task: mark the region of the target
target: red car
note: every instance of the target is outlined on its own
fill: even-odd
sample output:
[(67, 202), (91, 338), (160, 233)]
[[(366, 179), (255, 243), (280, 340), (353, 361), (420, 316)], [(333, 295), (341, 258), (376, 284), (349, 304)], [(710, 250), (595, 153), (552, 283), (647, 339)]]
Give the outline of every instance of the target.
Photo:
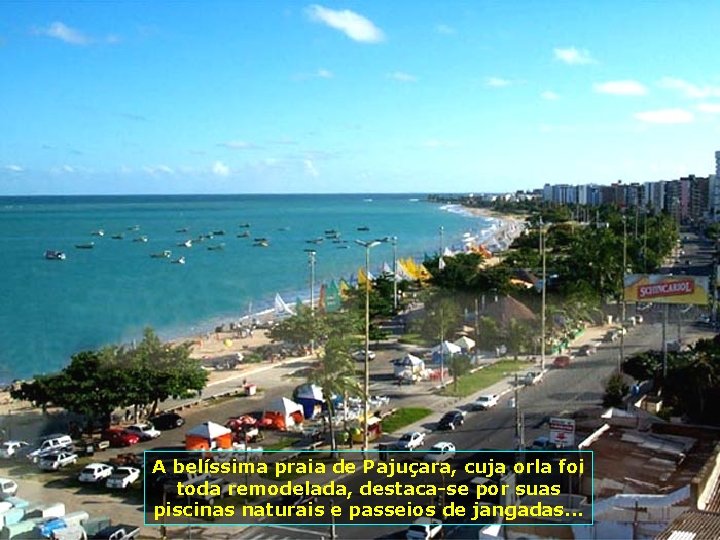
[(124, 447), (134, 445), (140, 442), (140, 436), (122, 429), (108, 429), (103, 435), (103, 439), (109, 441), (112, 447)]

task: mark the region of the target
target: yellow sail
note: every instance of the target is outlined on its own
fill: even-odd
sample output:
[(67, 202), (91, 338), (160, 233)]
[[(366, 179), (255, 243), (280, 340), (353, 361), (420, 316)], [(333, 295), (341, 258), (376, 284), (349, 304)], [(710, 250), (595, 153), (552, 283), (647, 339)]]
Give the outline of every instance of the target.
[(358, 271), (358, 288), (364, 289), (367, 287), (372, 288), (372, 282), (368, 280), (368, 278), (364, 268), (360, 267)]

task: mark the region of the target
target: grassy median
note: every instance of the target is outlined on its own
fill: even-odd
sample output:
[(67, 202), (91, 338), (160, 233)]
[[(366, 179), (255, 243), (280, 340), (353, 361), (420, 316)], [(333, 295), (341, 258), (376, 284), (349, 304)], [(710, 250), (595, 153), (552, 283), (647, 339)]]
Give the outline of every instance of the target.
[(406, 426), (414, 423), (424, 418), (432, 413), (431, 409), (419, 407), (398, 408), (392, 415), (384, 419), (382, 423), (383, 427), (383, 432), (387, 433), (391, 433)]
[(476, 371), (462, 376), (458, 380), (457, 391), (451, 377), (445, 388), (439, 392), (442, 395), (458, 397), (464, 397), (488, 387), (503, 379), (509, 373), (526, 370), (534, 366), (534, 362), (527, 362), (511, 360), (501, 360)]

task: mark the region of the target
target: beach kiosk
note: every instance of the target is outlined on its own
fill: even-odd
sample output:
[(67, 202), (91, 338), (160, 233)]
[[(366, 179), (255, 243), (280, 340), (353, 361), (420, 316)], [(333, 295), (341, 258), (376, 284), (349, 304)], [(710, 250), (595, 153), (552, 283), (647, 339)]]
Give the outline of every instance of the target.
[(462, 351), (461, 347), (455, 344), (448, 341), (443, 341), (441, 344), (432, 349), (432, 360), (433, 364), (440, 364), (443, 359), (446, 360), (452, 356), (456, 354), (460, 354)]
[(394, 375), (397, 380), (404, 381), (414, 381), (419, 379), (425, 369), (425, 364), (423, 360), (411, 354), (406, 354), (403, 358), (394, 361)]
[(303, 411), (303, 407), (299, 404), (285, 397), (281, 397), (271, 402), (265, 410), (261, 422), (261, 426), (273, 429), (284, 430), (302, 424), (304, 418)]
[(233, 443), (233, 435), (231, 430), (213, 422), (209, 421), (195, 427), (186, 433), (185, 443), (186, 445), (186, 450), (204, 450), (227, 449), (232, 449)]
[[(368, 441), (372, 442), (378, 439), (382, 436), (382, 423), (381, 419), (374, 415), (368, 417)], [(361, 419), (359, 427), (352, 430), (352, 439), (354, 443), (363, 443), (363, 424)]]
[(294, 401), (302, 406), (304, 418), (311, 419), (318, 415), (322, 410), (323, 403), (325, 402), (323, 395), (322, 388), (313, 384), (304, 384), (297, 387), (293, 394)]
[(465, 354), (469, 353), (475, 346), (476, 344), (474, 340), (466, 336), (462, 336), (453, 343), (460, 348), (462, 353)]

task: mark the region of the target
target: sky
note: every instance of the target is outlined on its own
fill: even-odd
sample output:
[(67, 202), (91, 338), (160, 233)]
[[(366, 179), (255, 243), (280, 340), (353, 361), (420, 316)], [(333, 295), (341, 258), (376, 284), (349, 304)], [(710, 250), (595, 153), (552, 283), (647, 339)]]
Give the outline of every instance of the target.
[(452, 1), (407, 0), (306, 3), (299, 1), (62, 1), (4, 0), (0, 22), (0, 195), (28, 194), (498, 192), (538, 188), (547, 183), (643, 182), (714, 173), (714, 152), (720, 149), (720, 63), (715, 43), (720, 2), (655, 0)]

